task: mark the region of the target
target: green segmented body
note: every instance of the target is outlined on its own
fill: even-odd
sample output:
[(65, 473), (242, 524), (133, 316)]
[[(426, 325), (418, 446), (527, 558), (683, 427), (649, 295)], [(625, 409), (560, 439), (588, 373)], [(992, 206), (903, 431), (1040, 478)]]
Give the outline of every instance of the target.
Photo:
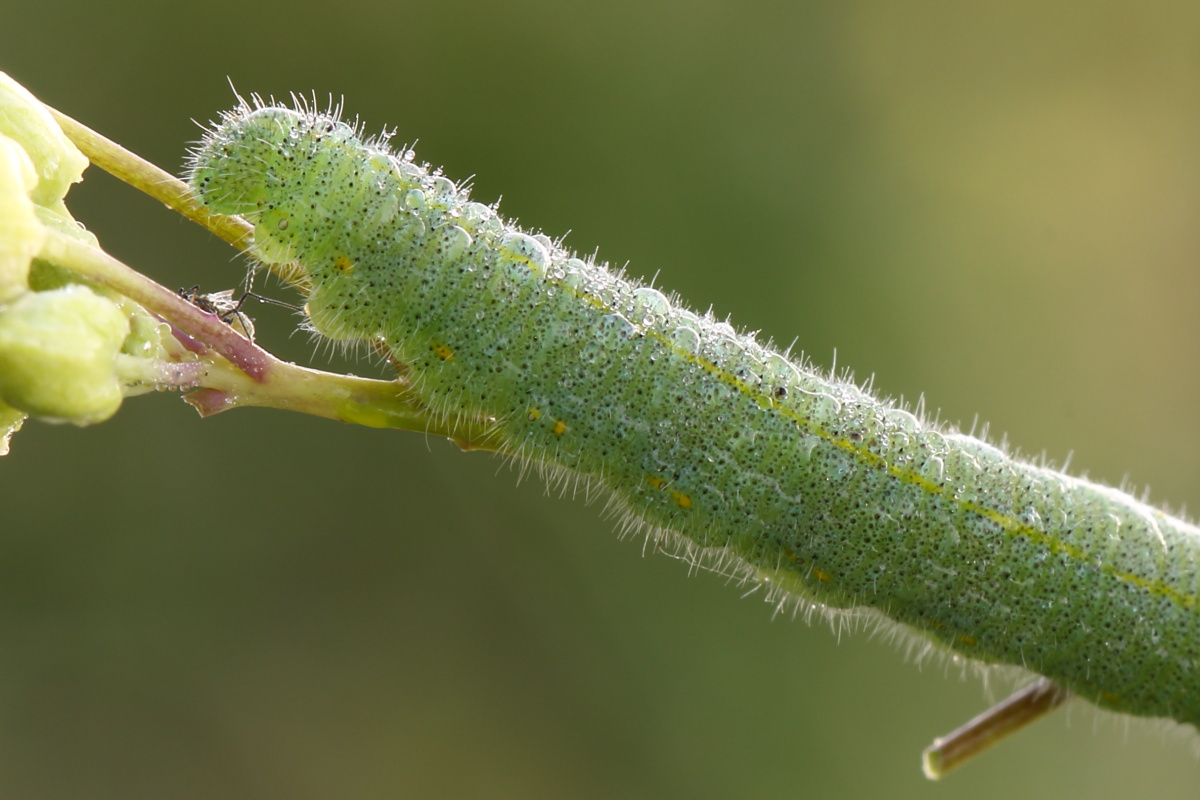
[(529, 235), (467, 197), (466, 190), (327, 114), (260, 105), (227, 113), (194, 152), (190, 180), (202, 200), (217, 212), (243, 215), (255, 225), (254, 255), (268, 263), (299, 262), (313, 283), (307, 307), (315, 331), (338, 340), (384, 340), (426, 403), (441, 414), (493, 418), (515, 454), (565, 473), (603, 482), (649, 533), (682, 541), (693, 557), (706, 557), (790, 596), (835, 609), (869, 606), (966, 658), (1024, 666), (1109, 709), (1200, 724), (1199, 529), (1115, 490), (1017, 460), (981, 440), (936, 428), (853, 385), (816, 373), (708, 316), (699, 316), (657, 291), (574, 256), (546, 237)]

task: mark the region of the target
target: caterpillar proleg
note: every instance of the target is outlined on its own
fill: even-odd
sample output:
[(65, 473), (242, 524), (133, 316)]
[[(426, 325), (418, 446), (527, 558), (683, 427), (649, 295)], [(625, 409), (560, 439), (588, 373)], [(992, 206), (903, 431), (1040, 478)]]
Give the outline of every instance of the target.
[(242, 215), (255, 226), (253, 254), (264, 263), (298, 263), (311, 283), (306, 307), (313, 330), (334, 340), (384, 342), (425, 404), (448, 418), (491, 419), (512, 452), (540, 466), (550, 479), (603, 485), (626, 511), (625, 522), (665, 548), (768, 587), (771, 599), (838, 611), (866, 607), (965, 659), (1026, 667), (1102, 709), (1200, 724), (1200, 529), (1117, 490), (1014, 458), (986, 441), (936, 426), (850, 382), (836, 379), (710, 316), (693, 313), (671, 296), (567, 251), (559, 242), (508, 223), (490, 206), (471, 201), (467, 189), (328, 113), (256, 101), (224, 114), (192, 154), (188, 179), (203, 202), (217, 212)]

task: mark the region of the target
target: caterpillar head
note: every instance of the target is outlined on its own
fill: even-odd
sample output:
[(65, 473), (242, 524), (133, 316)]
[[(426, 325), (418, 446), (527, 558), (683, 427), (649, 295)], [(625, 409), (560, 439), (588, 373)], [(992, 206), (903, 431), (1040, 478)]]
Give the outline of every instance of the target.
[(343, 190), (343, 170), (336, 157), (346, 146), (362, 147), (355, 128), (330, 115), (277, 106), (242, 106), (224, 115), (189, 156), (188, 180), (201, 203), (218, 213), (242, 215), (255, 226), (254, 254), (265, 263), (290, 263), (319, 247), (325, 234), (330, 231), (329, 217), (340, 210), (329, 205), (304, 199), (329, 197)]
[(187, 179), (201, 203), (217, 213), (239, 215), (253, 221), (270, 202), (270, 198), (295, 175), (296, 134), (301, 116), (299, 112), (281, 107), (251, 109), (243, 105), (225, 114), (189, 155)]
[(298, 265), (314, 287), (309, 306), (314, 326), (320, 333), (340, 339), (361, 338), (371, 334), (348, 320), (346, 310), (357, 291), (361, 275), (355, 274), (353, 241), (364, 222), (368, 176), (358, 168), (364, 154), (390, 164), (387, 156), (359, 137), (356, 127), (341, 121), (335, 114), (312, 111), (303, 102), (294, 108), (263, 104), (256, 99), (253, 106), (245, 103), (220, 118), (190, 155), (187, 178), (201, 203), (218, 213), (241, 215), (255, 227), (251, 252), (261, 263)]

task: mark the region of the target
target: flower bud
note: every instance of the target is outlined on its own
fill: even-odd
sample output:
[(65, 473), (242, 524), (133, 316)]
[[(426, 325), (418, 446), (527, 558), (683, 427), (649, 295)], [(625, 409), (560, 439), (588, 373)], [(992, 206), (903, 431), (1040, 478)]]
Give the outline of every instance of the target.
[(105, 420), (118, 410), (123, 396), (123, 385), (118, 372), (118, 355), (129, 332), (128, 318), (116, 304), (79, 285), (43, 292), (28, 292), (0, 310), (0, 402), (44, 420), (84, 425)]

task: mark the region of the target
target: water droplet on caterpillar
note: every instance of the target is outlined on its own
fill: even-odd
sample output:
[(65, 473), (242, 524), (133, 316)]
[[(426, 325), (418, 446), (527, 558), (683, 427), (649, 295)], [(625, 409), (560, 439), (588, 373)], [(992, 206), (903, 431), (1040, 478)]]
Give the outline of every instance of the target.
[(426, 203), (426, 194), (420, 189), (414, 188), (407, 191), (404, 196), (404, 204), (407, 209), (414, 211), (419, 211), (425, 207)]
[(672, 343), (680, 350), (687, 354), (694, 355), (699, 353), (701, 341), (699, 332), (693, 327), (682, 325), (672, 332)]
[(643, 327), (649, 328), (665, 320), (670, 313), (671, 307), (666, 297), (660, 291), (647, 287), (641, 287), (633, 291), (633, 318), (639, 321)]
[(462, 218), (466, 227), (477, 232), (499, 232), (504, 227), (492, 208), (484, 204), (472, 201), (465, 205), (462, 212)]

